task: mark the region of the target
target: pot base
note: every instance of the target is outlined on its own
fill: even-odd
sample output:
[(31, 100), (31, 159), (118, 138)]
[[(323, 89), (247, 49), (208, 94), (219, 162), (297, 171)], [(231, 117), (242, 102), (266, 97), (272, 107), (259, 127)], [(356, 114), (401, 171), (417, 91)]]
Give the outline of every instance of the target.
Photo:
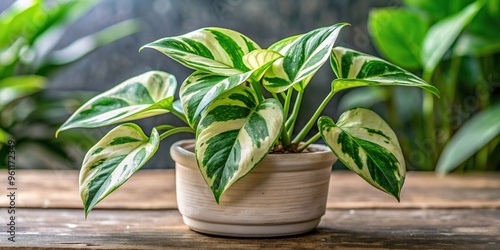
[(191, 218), (186, 216), (182, 216), (185, 224), (195, 231), (206, 234), (219, 236), (240, 237), (252, 238), (273, 237), (288, 236), (306, 233), (314, 229), (318, 226), (320, 219), (289, 224), (256, 225), (244, 224), (226, 224), (203, 221)]

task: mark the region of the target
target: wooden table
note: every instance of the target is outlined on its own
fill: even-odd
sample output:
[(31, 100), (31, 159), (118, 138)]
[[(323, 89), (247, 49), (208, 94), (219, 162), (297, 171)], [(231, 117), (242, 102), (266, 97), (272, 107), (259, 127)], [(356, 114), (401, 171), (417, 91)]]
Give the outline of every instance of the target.
[[(174, 174), (173, 170), (141, 170), (118, 190), (99, 205), (85, 221), (78, 193), (78, 173), (74, 171), (37, 171), (19, 170), (16, 174), (16, 242), (9, 242), (6, 223), (10, 221), (8, 211), (9, 198), (3, 194), (0, 199), (0, 215), (2, 227), (0, 234), (0, 249), (49, 249), (60, 248), (83, 249), (215, 249), (219, 248), (236, 249), (339, 249), (347, 248), (446, 249), (500, 249), (500, 173), (457, 175), (438, 177), (431, 173), (408, 173), (400, 204), (387, 195), (374, 189), (358, 177), (349, 172), (333, 172), (331, 179), (328, 209), (317, 230), (301, 236), (266, 239), (246, 239), (214, 237), (193, 232), (184, 225), (176, 208)], [(2, 170), (0, 178), (5, 184), (7, 177), (6, 172)], [(9, 191), (3, 184), (3, 192)]]

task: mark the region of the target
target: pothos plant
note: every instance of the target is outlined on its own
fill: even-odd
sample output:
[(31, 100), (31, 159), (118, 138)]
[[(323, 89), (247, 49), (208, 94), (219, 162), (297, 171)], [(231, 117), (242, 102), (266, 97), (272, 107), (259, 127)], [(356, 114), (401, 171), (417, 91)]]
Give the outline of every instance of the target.
[[(335, 94), (345, 89), (366, 86), (399, 85), (420, 87), (438, 96), (438, 90), (421, 79), (399, 67), (373, 56), (342, 47), (333, 47), (339, 32), (347, 23), (340, 23), (277, 41), (267, 49), (263, 49), (248, 37), (235, 31), (221, 28), (203, 28), (180, 36), (163, 38), (148, 44), (143, 47), (157, 50), (195, 71), (180, 85), (180, 100), (174, 100), (177, 82), (173, 75), (159, 71), (151, 71), (129, 79), (83, 104), (56, 132), (78, 127), (98, 127), (167, 113), (171, 112), (186, 123), (186, 127), (176, 127), (169, 125), (159, 125), (147, 136), (138, 125), (131, 123), (122, 124), (112, 130), (90, 149), (83, 161), (80, 176), (80, 192), (86, 215), (99, 202), (125, 182), (131, 175), (143, 166), (158, 149), (160, 141), (175, 133), (186, 132), (195, 133), (195, 155), (200, 172), (213, 193), (217, 203), (228, 188), (251, 171), (271, 151), (281, 148), (293, 152), (301, 152), (311, 144), (321, 138), (345, 165), (375, 187), (393, 196), (398, 200), (405, 177), (405, 161), (395, 134), (383, 119), (370, 109), (356, 108), (345, 111), (336, 122), (320, 114)], [(295, 125), (306, 89), (315, 73), (329, 59), (337, 78), (331, 82), (331, 90), (303, 128), (294, 136)], [(304, 142), (307, 135), (316, 124), (319, 131)]]

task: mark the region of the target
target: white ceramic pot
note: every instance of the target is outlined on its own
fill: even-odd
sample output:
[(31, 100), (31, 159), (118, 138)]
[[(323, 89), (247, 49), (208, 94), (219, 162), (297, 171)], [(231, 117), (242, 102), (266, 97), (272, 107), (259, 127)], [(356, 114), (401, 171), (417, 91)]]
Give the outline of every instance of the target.
[(311, 145), (311, 153), (289, 154), (272, 154), (267, 156), (253, 171), (229, 188), (221, 197), (220, 204), (216, 203), (214, 197), (198, 169), (193, 151), (194, 143), (191, 139), (175, 143), (171, 148), (170, 154), (176, 163), (176, 180), (178, 208), (183, 217), (184, 223), (193, 230), (203, 233), (225, 236), (244, 237), (268, 237), (294, 235), (304, 233), (316, 228), (325, 212), (332, 164), (336, 161), (337, 157), (324, 145)]

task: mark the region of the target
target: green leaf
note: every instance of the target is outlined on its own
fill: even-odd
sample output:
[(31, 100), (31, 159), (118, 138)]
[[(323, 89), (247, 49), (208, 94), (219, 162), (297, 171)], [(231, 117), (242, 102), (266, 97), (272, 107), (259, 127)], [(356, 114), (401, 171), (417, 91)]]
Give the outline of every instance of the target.
[(281, 104), (274, 99), (267, 99), (260, 103), (254, 91), (248, 87), (241, 85), (218, 97), (209, 107), (203, 115), (197, 130), (197, 135), (195, 148), (198, 165), (205, 180), (210, 187), (218, 203), (221, 196), (230, 186), (250, 172), (269, 152), (280, 134), (283, 122), (283, 110)]
[[(306, 86), (309, 80), (326, 61), (335, 42), (341, 28), (347, 25), (346, 23), (340, 23), (332, 26), (317, 29), (309, 32), (295, 39), (294, 37), (290, 38), (281, 44), (275, 45), (275, 47), (283, 47), (279, 52), (284, 58), (276, 60), (263, 77), (263, 83), (267, 90), (276, 93), (285, 91), (296, 84), (299, 90), (303, 90)], [(292, 42), (286, 46), (285, 44), (290, 41)]]
[(150, 139), (145, 135), (138, 125), (129, 123), (118, 126), (112, 130), (90, 149), (84, 158), (80, 172), (80, 194), (84, 207), (86, 217), (96, 204), (127, 181), (131, 176), (145, 164), (156, 151), (160, 141), (158, 132), (153, 128)]
[(238, 74), (249, 71), (242, 60), (243, 56), (256, 49), (261, 49), (258, 45), (249, 38), (237, 32), (231, 30), (220, 28), (203, 28), (180, 36), (163, 38), (148, 44), (140, 48), (152, 48), (161, 52), (189, 68), (205, 72), (208, 72), (219, 75), (231, 75)]
[(432, 26), (426, 36), (423, 45), (421, 53), (421, 59), (424, 64), (424, 74), (430, 77), (446, 52), (448, 51), (453, 43), (458, 37), (463, 29), (468, 25), (481, 8), (483, 4), (480, 0), (469, 5), (461, 11), (440, 21)]
[(20, 76), (16, 76), (5, 78), (0, 81), (0, 109), (8, 104), (13, 101), (18, 99), (32, 94), (37, 92), (41, 90), (45, 87), (46, 83), (46, 78), (41, 76), (35, 75), (24, 75)]
[(360, 108), (355, 108), (342, 113), (336, 125), (330, 117), (321, 117), (318, 121), (318, 125), (321, 135), (325, 142), (330, 148), (345, 165), (375, 187), (393, 196), (399, 201), (400, 197), (400, 191), (403, 185), (406, 173), (405, 162), (399, 143), (395, 134), (383, 119), (371, 110)]
[(331, 66), (338, 78), (332, 82), (332, 87), (334, 92), (338, 92), (345, 89), (364, 86), (376, 86), (383, 85), (396, 86), (394, 85), (419, 87), (428, 91), (438, 96), (440, 95), (438, 89), (411, 73), (395, 65), (376, 57), (349, 49), (341, 47), (336, 47), (332, 49), (331, 60)]
[(500, 39), (492, 37), (485, 37), (477, 36), (473, 34), (462, 34), (458, 39), (455, 47), (453, 51), (454, 56), (475, 56), (477, 57), (482, 56), (486, 56), (500, 51)]
[(421, 69), (420, 53), (423, 41), (429, 27), (427, 20), (421, 15), (415, 12), (403, 9), (385, 8), (371, 11), (368, 22), (370, 32), (379, 50), (388, 60), (407, 69)]
[(5, 146), (8, 142), (10, 137), (11, 137), (7, 132), (0, 128), (0, 149), (2, 148), (2, 144), (5, 144)]
[(173, 109), (172, 104), (176, 86), (176, 81), (174, 76), (164, 72), (158, 71), (150, 71), (129, 79), (119, 84), (113, 88), (96, 96), (80, 107), (56, 132), (56, 136), (61, 131), (72, 128), (81, 127), (87, 128), (104, 126), (121, 122), (144, 118), (166, 113)]
[(415, 9), (424, 13), (434, 22), (438, 21), (447, 17), (460, 11), (469, 4), (475, 0), (458, 0), (446, 1), (424, 0), (404, 0), (405, 5), (411, 9)]
[(253, 72), (251, 71), (245, 73), (228, 76), (214, 75), (206, 72), (196, 71), (185, 80), (181, 86), (180, 91), (180, 97), (183, 109), (186, 113), (186, 117), (189, 125), (193, 128), (195, 128), (196, 124), (199, 120), (201, 114), (212, 101), (220, 95), (229, 90), (241, 84), (249, 79)]
[(438, 161), (436, 168), (436, 172), (443, 174), (450, 172), (466, 160), (472, 156), (491, 141), (500, 135), (500, 105), (498, 104), (487, 109), (467, 120), (450, 140), (444, 149)]
[(77, 61), (96, 49), (111, 43), (126, 36), (136, 33), (139, 29), (139, 21), (135, 19), (130, 19), (117, 23), (102, 30), (84, 37), (78, 39), (67, 46), (50, 54), (39, 70), (41, 72), (45, 72), (53, 68), (54, 68)]

